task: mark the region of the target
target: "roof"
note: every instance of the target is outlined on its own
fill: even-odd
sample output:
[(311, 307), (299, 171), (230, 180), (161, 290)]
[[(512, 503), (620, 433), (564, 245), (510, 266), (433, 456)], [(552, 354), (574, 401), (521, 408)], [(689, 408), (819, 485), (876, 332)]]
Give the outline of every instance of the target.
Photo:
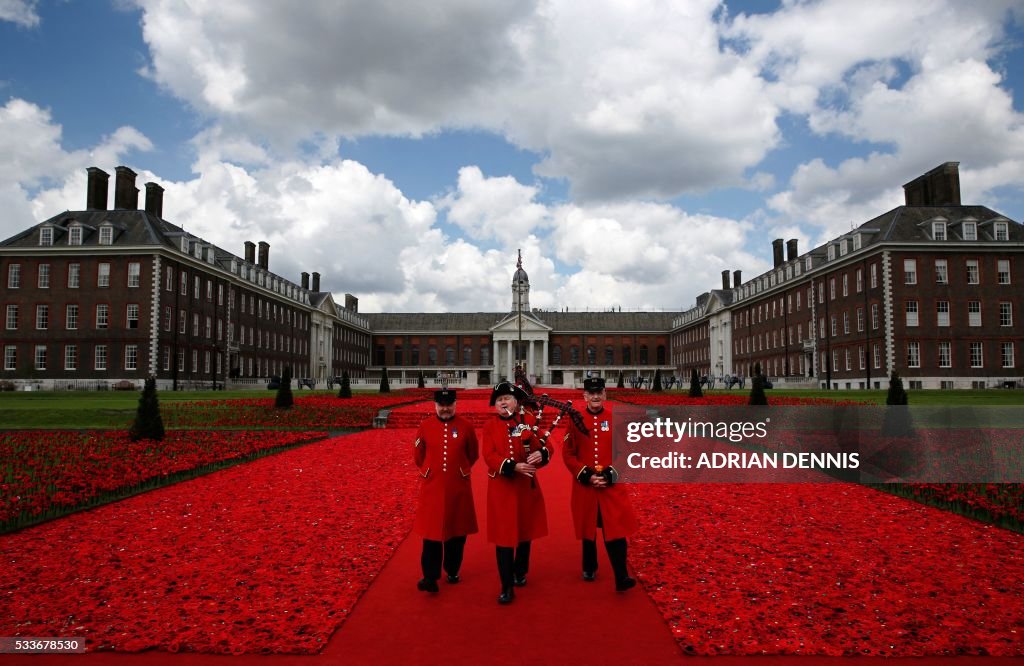
[[(623, 331), (669, 331), (676, 312), (615, 312), (609, 311), (587, 312), (563, 312), (534, 310), (529, 314), (558, 331), (616, 332)], [(505, 313), (379, 313), (375, 314), (361, 313), (370, 323), (373, 332), (404, 331), (443, 332), (476, 331), (485, 332), (509, 315)]]

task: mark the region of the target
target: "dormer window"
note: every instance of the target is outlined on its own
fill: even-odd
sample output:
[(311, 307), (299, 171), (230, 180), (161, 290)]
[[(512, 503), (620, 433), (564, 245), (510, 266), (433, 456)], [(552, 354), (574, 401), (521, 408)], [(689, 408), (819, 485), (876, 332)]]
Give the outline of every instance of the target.
[(231, 273), (236, 274), (238, 273), (238, 265), (236, 259), (232, 258), (230, 262), (230, 269)]
[(993, 227), (994, 233), (994, 240), (999, 241), (1008, 241), (1008, 224), (1004, 220), (1003, 222), (995, 222)]
[(848, 243), (846, 237), (840, 240), (839, 251), (840, 256), (845, 256), (848, 251)]
[(807, 271), (811, 271), (813, 265), (811, 256), (807, 256), (805, 260), (805, 270)]
[(75, 225), (68, 228), (68, 245), (82, 245), (82, 226)]
[(215, 251), (212, 246), (207, 248), (207, 262), (211, 264), (215, 264)]
[(51, 246), (53, 243), (53, 228), (48, 226), (44, 227), (41, 227), (39, 233), (39, 246)]
[(853, 250), (856, 251), (860, 250), (862, 246), (862, 241), (861, 234), (857, 233), (852, 237), (853, 245)]
[(962, 228), (963, 241), (977, 241), (977, 223), (973, 221), (969, 222), (964, 222)]
[(113, 237), (113, 228), (109, 225), (100, 226), (99, 235), (99, 245), (112, 245)]
[(936, 241), (945, 241), (947, 238), (946, 222), (940, 221), (936, 221), (932, 223), (932, 238)]
[(827, 249), (827, 258), (829, 262), (835, 259), (835, 244), (830, 244)]
[(181, 240), (181, 252), (188, 254), (189, 252), (189, 239), (184, 235)]

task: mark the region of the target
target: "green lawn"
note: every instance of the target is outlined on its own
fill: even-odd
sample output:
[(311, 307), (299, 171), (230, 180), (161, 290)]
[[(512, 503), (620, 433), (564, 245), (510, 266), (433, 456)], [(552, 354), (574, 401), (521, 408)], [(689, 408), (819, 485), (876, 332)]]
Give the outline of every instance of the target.
[[(983, 389), (983, 390), (907, 390), (910, 405), (933, 406), (991, 406), (1024, 405), (1024, 390)], [(769, 401), (774, 396), (784, 396), (859, 401), (885, 405), (887, 390), (791, 390), (772, 389), (766, 391)], [(749, 394), (750, 388), (742, 390), (732, 390), (714, 389), (709, 393)]]

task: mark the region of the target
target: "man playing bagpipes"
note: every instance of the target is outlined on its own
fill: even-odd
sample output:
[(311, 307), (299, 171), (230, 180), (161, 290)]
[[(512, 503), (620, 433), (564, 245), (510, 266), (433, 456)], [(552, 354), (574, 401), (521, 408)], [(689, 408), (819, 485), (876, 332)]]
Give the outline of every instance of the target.
[(637, 523), (627, 489), (617, 483), (618, 473), (613, 466), (612, 426), (613, 410), (606, 402), (605, 382), (603, 378), (587, 378), (584, 382), (584, 399), (587, 405), (582, 419), (590, 434), (584, 434), (577, 428), (569, 428), (563, 440), (563, 460), (575, 478), (572, 489), (571, 506), (576, 536), (582, 540), (582, 576), (584, 581), (591, 582), (595, 580), (598, 567), (596, 537), (598, 528), (602, 528), (605, 545), (614, 574), (616, 591), (625, 591), (635, 586), (635, 580), (627, 574), (627, 538), (637, 530)]

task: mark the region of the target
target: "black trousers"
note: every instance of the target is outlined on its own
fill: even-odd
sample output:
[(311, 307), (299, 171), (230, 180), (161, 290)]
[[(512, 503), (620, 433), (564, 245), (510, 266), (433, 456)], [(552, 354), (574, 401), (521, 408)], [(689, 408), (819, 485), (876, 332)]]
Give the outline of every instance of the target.
[[(627, 538), (620, 538), (611, 540), (605, 540), (605, 547), (612, 566), (616, 581), (620, 581), (628, 577), (627, 564)], [(596, 573), (598, 566), (596, 540), (582, 539), (582, 567), (584, 572)]]
[(421, 560), (421, 565), (424, 579), (437, 581), (441, 575), (442, 565), (445, 572), (449, 575), (458, 575), (462, 564), (466, 535), (449, 539), (444, 542), (440, 541), (424, 539)]
[(496, 557), (499, 575), (503, 589), (513, 586), (513, 577), (523, 578), (528, 571), (531, 547), (531, 541), (519, 542), (516, 548), (497, 546), (496, 551)]

